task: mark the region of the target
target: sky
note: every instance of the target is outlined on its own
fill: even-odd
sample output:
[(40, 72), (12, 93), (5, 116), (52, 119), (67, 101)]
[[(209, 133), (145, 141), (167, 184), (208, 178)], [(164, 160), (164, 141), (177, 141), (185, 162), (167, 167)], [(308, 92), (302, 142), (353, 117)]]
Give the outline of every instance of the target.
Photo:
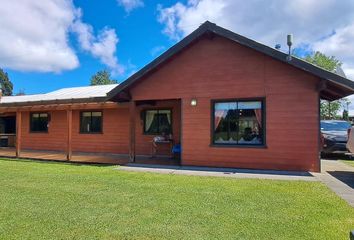
[[(272, 47), (279, 43), (286, 52), (286, 35), (290, 33), (294, 34), (294, 47), (298, 53), (304, 54), (314, 51), (320, 51), (328, 55), (334, 56), (344, 63), (342, 67), (348, 78), (354, 80), (354, 0), (321, 0), (321, 4), (316, 0), (247, 0), (134, 0), (47, 0), (43, 1), (23, 0), (0, 0), (0, 67), (6, 71), (14, 85), (14, 94), (23, 90), (26, 94), (43, 93), (62, 88), (89, 85), (91, 76), (100, 70), (106, 69), (111, 72), (113, 78), (121, 82), (172, 46), (207, 20)], [(351, 96), (350, 112), (354, 113), (354, 96)]]

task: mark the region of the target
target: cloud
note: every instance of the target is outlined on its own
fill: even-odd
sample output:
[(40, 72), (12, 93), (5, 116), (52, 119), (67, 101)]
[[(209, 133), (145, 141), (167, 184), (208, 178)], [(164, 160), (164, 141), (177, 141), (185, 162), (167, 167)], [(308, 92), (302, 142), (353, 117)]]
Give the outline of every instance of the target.
[(115, 56), (118, 39), (114, 29), (104, 28), (95, 36), (92, 26), (83, 22), (81, 18), (82, 14), (81, 10), (75, 7), (72, 0), (50, 0), (42, 1), (20, 0), (15, 0), (11, 1), (3, 1), (0, 10), (0, 66), (14, 70), (42, 72), (60, 72), (77, 68), (80, 64), (75, 49), (71, 46), (69, 36), (75, 33), (82, 49), (90, 53), (93, 57), (97, 58), (104, 64), (114, 72), (121, 73), (123, 68), (118, 63), (117, 57)]
[(133, 9), (137, 8), (142, 7), (144, 6), (144, 2), (141, 0), (117, 0), (118, 4), (122, 6), (123, 6), (123, 7), (127, 13), (130, 13)]
[(323, 52), (329, 55), (340, 57), (340, 59), (343, 63), (343, 69), (348, 77), (354, 80), (354, 56), (352, 51), (350, 51), (354, 49), (354, 20), (353, 23), (343, 27), (337, 29), (332, 35), (322, 39), (314, 43), (312, 47), (315, 50)]
[(205, 21), (208, 20), (250, 38), (254, 39), (270, 46), (275, 46), (276, 43), (280, 43), (285, 51), (286, 43), (286, 36), (289, 32), (294, 34), (295, 47), (309, 45), (314, 50), (320, 50), (327, 54), (332, 54), (344, 62), (344, 70), (352, 76), (354, 64), (354, 58), (347, 49), (354, 49), (354, 7), (354, 1), (350, 0), (344, 0), (340, 1), (332, 0), (324, 0), (320, 3), (316, 0), (290, 0), (286, 1), (274, 0), (265, 1), (253, 0), (249, 0), (246, 2), (242, 0), (190, 0), (186, 3), (178, 2), (171, 6), (164, 7), (160, 5), (158, 7), (158, 20), (164, 27), (162, 31), (173, 40), (177, 40), (188, 34)]
[(75, 17), (73, 4), (69, 1), (32, 1), (22, 0), (20, 1), (5, 1), (1, 2), (0, 15), (0, 65), (7, 68), (25, 71), (58, 72), (73, 69), (79, 66), (79, 61), (73, 49), (69, 46), (68, 39), (68, 29)]
[(94, 35), (92, 26), (82, 22), (80, 18), (78, 18), (71, 27), (72, 31), (76, 33), (78, 37), (78, 41), (81, 47), (84, 51), (89, 52), (93, 57), (97, 58), (111, 70), (113, 75), (123, 74), (125, 68), (119, 64), (116, 55), (116, 47), (119, 40), (114, 29), (107, 28), (107, 27), (100, 31), (97, 36)]

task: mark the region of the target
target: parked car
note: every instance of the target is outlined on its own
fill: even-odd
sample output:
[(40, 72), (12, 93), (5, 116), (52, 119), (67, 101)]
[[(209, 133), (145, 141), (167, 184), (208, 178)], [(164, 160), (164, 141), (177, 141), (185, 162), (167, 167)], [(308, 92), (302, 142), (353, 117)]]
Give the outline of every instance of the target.
[(349, 122), (340, 120), (322, 120), (320, 126), (321, 124), (321, 135), (323, 144), (322, 153), (342, 153), (347, 152), (346, 144), (348, 140), (348, 131), (351, 127), (351, 124)]

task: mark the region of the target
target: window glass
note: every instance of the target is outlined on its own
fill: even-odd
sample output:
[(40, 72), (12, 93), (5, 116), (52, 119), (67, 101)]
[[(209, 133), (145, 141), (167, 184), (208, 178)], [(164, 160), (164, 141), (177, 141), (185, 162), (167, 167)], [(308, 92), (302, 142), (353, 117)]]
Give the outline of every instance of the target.
[(102, 132), (102, 112), (81, 112), (80, 132), (83, 133), (98, 133)]
[(48, 113), (31, 113), (30, 118), (30, 131), (33, 132), (46, 132), (48, 131), (49, 115)]
[(160, 134), (171, 134), (172, 132), (171, 110), (146, 110), (144, 116), (144, 133), (149, 134), (155, 135)]
[(214, 104), (214, 131), (213, 142), (217, 144), (244, 145), (263, 145), (263, 130), (262, 101), (233, 101), (231, 102), (218, 102)]
[(236, 144), (237, 140), (237, 123), (236, 119), (237, 111), (237, 103), (235, 102), (228, 102), (224, 103), (216, 103), (215, 106), (214, 119), (215, 123), (214, 136), (215, 142), (220, 143), (228, 142), (230, 143), (235, 142)]

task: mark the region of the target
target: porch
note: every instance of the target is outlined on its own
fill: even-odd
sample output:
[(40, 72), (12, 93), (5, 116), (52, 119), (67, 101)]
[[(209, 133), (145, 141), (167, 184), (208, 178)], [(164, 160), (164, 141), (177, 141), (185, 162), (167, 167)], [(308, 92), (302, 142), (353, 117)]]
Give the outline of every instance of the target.
[[(24, 159), (47, 160), (80, 163), (94, 163), (111, 164), (124, 165), (129, 163), (129, 154), (107, 154), (97, 153), (77, 152), (73, 152), (70, 160), (67, 160), (67, 154), (63, 151), (32, 150), (28, 149), (25, 149), (21, 151), (20, 158)], [(153, 157), (145, 155), (141, 155), (135, 157), (135, 163), (144, 164), (149, 164), (172, 165), (179, 165), (179, 160), (164, 156), (155, 156)], [(12, 147), (0, 147), (0, 157), (16, 158), (16, 148)]]
[[(130, 129), (129, 154), (130, 162), (146, 164), (179, 165), (180, 165), (181, 153), (181, 99), (165, 99), (163, 100), (139, 100), (131, 101), (129, 106), (130, 118)], [(177, 152), (172, 151), (178, 149)]]
[[(0, 147), (0, 157), (5, 157), (60, 161), (115, 164), (124, 164), (130, 162), (145, 164), (179, 165), (179, 154), (172, 156), (171, 150), (174, 145), (180, 144), (181, 120), (181, 102), (178, 98), (169, 100), (145, 101), (131, 101), (131, 105), (111, 103), (70, 104), (64, 105), (60, 104), (13, 108), (0, 110), (0, 135), (4, 140)], [(101, 116), (106, 115), (101, 122), (103, 131), (98, 134), (81, 134), (81, 125), (80, 110), (102, 109)], [(48, 115), (47, 132), (33, 132), (30, 128), (31, 112), (44, 112)], [(153, 138), (161, 135), (162, 130), (169, 136), (168, 144), (158, 144), (159, 146), (153, 149)], [(97, 145), (101, 141), (106, 144)]]

